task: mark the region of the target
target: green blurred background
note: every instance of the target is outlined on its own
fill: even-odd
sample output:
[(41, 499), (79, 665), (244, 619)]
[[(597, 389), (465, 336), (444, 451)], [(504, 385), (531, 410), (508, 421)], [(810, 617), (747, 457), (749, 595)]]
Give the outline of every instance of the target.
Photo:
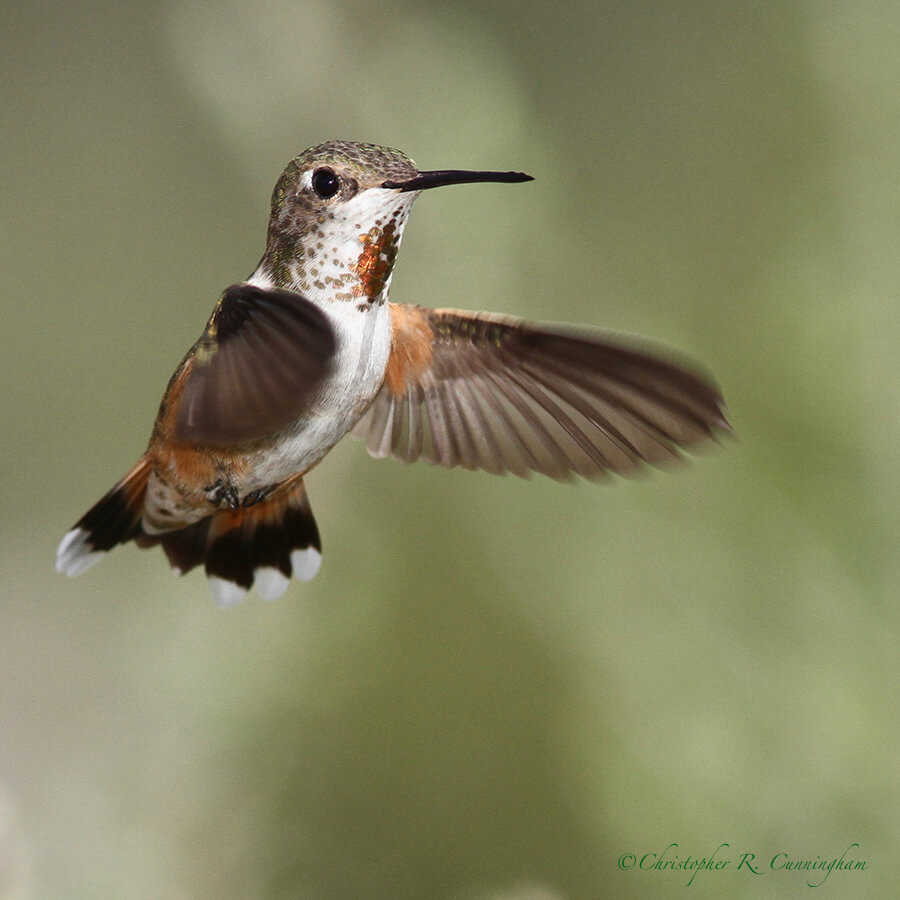
[[(866, 871), (832, 873), (820, 890), (834, 897), (888, 897), (900, 882), (898, 616), (900, 265), (900, 7), (861, 0), (828, 3), (364, 2), (6, 2), (0, 14), (2, 209), (2, 527), (0, 552), (0, 898), (447, 898), (451, 900), (556, 900), (609, 897), (798, 897), (810, 875), (768, 869), (772, 855), (830, 859), (855, 841)], [(320, 577), (270, 605), (253, 595), (236, 611), (215, 608), (201, 574), (173, 580), (161, 553), (123, 548), (76, 582), (53, 573), (57, 540), (142, 452), (165, 380), (202, 327), (221, 288), (248, 275), (262, 251), (269, 193), (285, 161), (307, 146), (332, 137), (397, 145), (425, 167), (520, 168), (537, 176), (533, 185), (459, 187), (423, 196), (413, 214), (392, 287), (394, 300), (498, 311), (635, 332), (680, 348), (717, 374), (739, 437), (680, 471), (607, 486), (558, 484), (372, 461), (355, 441), (340, 445), (308, 480), (326, 551)], [(732, 858), (730, 869), (698, 874), (618, 869), (620, 854), (659, 852), (673, 841), (671, 855)], [(760, 875), (734, 869), (742, 852), (755, 852)]]

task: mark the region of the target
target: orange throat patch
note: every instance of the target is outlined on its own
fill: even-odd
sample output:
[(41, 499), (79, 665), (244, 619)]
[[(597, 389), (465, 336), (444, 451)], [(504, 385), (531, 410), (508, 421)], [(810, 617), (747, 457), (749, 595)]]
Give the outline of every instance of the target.
[(373, 228), (359, 237), (364, 247), (353, 269), (359, 277), (359, 284), (353, 293), (364, 296), (371, 302), (378, 298), (382, 292), (391, 273), (398, 249), (398, 237), (395, 224), (391, 222), (382, 229)]

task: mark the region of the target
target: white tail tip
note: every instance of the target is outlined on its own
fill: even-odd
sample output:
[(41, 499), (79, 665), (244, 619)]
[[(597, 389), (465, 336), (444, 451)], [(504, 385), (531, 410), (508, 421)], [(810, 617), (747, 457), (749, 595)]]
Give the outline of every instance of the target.
[(322, 559), (321, 553), (313, 547), (309, 547), (301, 550), (294, 550), (290, 555), (290, 559), (294, 575), (301, 581), (308, 581), (315, 577), (319, 570), (321, 565)]
[(56, 570), (71, 577), (75, 577), (81, 574), (92, 566), (102, 558), (105, 552), (93, 550), (87, 543), (89, 532), (82, 528), (74, 528), (65, 535), (57, 549), (56, 564)]
[(247, 593), (246, 589), (235, 583), (215, 576), (209, 576), (208, 581), (211, 592), (216, 603), (223, 608), (230, 608), (238, 605)]
[(281, 597), (286, 591), (291, 581), (279, 569), (267, 566), (256, 569), (254, 575), (254, 587), (264, 600), (273, 601)]

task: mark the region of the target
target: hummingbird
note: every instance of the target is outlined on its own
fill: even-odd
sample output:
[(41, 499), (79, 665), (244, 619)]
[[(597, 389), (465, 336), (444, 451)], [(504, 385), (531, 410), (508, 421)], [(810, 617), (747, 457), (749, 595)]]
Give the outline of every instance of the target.
[(309, 581), (321, 567), (321, 542), (306, 491), (305, 476), (348, 432), (365, 440), (370, 455), (528, 477), (533, 471), (561, 481), (633, 473), (646, 463), (660, 464), (729, 430), (722, 395), (712, 379), (695, 366), (595, 330), (531, 323), (512, 316), (393, 303), (388, 299), (392, 272), (409, 211), (420, 193), (437, 187), (478, 182), (516, 183), (533, 180), (521, 172), (421, 170), (401, 151), (365, 143), (330, 141), (308, 149), (288, 163), (273, 189), (265, 252), (250, 278), (223, 291), (200, 337), (175, 370), (162, 398), (145, 454), (64, 536), (57, 551), (56, 570), (75, 577), (117, 545), (131, 541), (143, 548), (160, 545), (177, 575), (203, 564), (214, 599), (222, 606), (236, 606), (252, 587), (265, 599), (275, 600), (287, 590), (292, 576)]

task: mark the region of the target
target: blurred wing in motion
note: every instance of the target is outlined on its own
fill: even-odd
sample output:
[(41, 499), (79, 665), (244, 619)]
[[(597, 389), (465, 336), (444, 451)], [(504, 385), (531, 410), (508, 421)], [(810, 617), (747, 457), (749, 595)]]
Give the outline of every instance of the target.
[(284, 290), (262, 289), (245, 283), (226, 288), (201, 337), (174, 378), (183, 382), (174, 435), (177, 440), (195, 444), (233, 445), (264, 437), (288, 425), (302, 414), (311, 397), (331, 370), (335, 349), (335, 336), (325, 314), (303, 296)]
[(385, 383), (353, 434), (366, 440), (369, 452), (376, 457), (392, 456), (409, 463), (421, 458), (437, 464), (526, 476), (532, 471), (563, 481), (575, 474), (594, 480), (609, 472), (628, 474), (642, 462), (657, 463), (679, 458), (678, 448), (692, 448), (728, 430), (722, 395), (709, 378), (682, 365), (595, 332), (528, 323), (511, 317), (391, 304), (393, 343)]

